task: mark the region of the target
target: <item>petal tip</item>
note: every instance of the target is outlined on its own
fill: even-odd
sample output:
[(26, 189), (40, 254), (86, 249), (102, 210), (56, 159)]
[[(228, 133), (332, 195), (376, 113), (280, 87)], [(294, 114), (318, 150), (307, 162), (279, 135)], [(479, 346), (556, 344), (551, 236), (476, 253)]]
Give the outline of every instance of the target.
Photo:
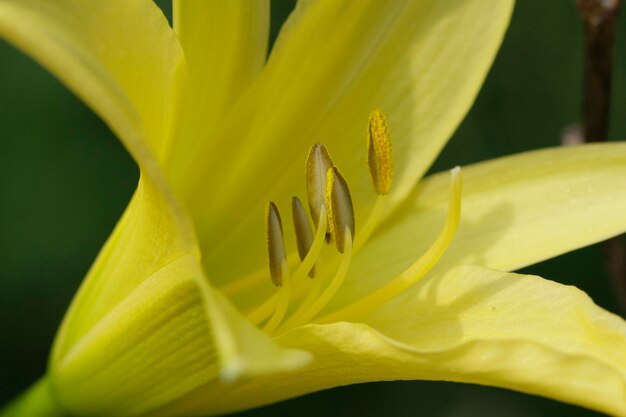
[(245, 367), (241, 358), (236, 358), (222, 365), (219, 374), (219, 378), (222, 383), (228, 385), (232, 384), (238, 380), (244, 372)]

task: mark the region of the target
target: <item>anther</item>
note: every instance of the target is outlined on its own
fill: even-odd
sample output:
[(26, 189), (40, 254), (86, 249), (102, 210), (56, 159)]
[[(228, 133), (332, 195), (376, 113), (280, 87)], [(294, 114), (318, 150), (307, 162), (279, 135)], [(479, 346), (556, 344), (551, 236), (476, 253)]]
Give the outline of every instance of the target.
[(354, 237), (355, 226), (354, 213), (352, 201), (349, 189), (345, 180), (336, 167), (329, 168), (326, 176), (327, 180), (326, 191), (326, 206), (328, 210), (328, 223), (332, 241), (334, 241), (339, 252), (343, 254), (345, 242), (345, 232), (347, 228)]
[[(299, 256), (301, 260), (304, 260), (310, 249), (313, 241), (313, 234), (309, 222), (307, 214), (301, 202), (297, 197), (292, 197), (292, 214), (297, 245)], [(314, 276), (315, 267), (313, 266), (309, 272), (310, 277)]]
[(269, 264), (270, 274), (272, 281), (275, 286), (282, 286), (283, 275), (282, 266), (285, 261), (286, 263), (286, 254), (283, 237), (283, 230), (281, 218), (277, 207), (274, 202), (269, 202), (266, 211), (266, 237), (269, 260)]
[(308, 155), (306, 163), (306, 186), (309, 205), (311, 215), (315, 224), (319, 224), (320, 211), (321, 207), (325, 202), (326, 175), (329, 168), (333, 166), (332, 160), (325, 146), (320, 143), (315, 143), (311, 148)]
[(393, 172), (393, 163), (391, 141), (389, 130), (385, 116), (380, 109), (375, 109), (370, 113), (368, 133), (368, 164), (374, 188), (377, 194), (381, 195), (385, 195), (389, 193), (391, 187)]

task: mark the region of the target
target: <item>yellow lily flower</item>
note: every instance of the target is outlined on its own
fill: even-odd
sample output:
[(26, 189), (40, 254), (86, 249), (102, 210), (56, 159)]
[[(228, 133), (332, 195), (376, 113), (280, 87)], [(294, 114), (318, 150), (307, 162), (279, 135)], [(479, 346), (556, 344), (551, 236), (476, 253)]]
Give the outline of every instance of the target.
[[(536, 277), (504, 273), (626, 231), (626, 145), (610, 144), (532, 152), (462, 168), (464, 191), (458, 170), (419, 180), (470, 107), (499, 46), (514, 4), (509, 0), (301, 1), (284, 26), (266, 63), (270, 3), (266, 1), (226, 1), (174, 0), (174, 29), (150, 0), (0, 0), (0, 35), (44, 65), (99, 114), (130, 152), (142, 171), (137, 191), (74, 299), (54, 343), (47, 375), (3, 412), (3, 416), (103, 415), (108, 416), (172, 416), (217, 414), (259, 406), (325, 388), (368, 381), (408, 379), (446, 380), (500, 386), (569, 402), (626, 417), (626, 322), (598, 307), (580, 290)], [(279, 212), (309, 191), (317, 231), (314, 237), (300, 203), (294, 202), (295, 228), (280, 220)], [(371, 109), (380, 107), (386, 111), (393, 136), (393, 160), (385, 119), (377, 110), (371, 114), (369, 151), (363, 139)], [(339, 250), (324, 243), (327, 227)], [(304, 248), (299, 262), (295, 241)]]

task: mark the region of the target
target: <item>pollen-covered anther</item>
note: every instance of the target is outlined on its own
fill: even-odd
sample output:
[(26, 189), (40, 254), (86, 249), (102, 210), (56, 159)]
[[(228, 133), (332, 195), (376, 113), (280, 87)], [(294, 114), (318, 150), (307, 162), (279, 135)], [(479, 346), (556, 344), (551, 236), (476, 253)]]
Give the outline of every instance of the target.
[(374, 188), (377, 194), (382, 195), (388, 194), (391, 188), (393, 173), (393, 163), (391, 139), (387, 122), (385, 117), (380, 109), (374, 109), (370, 114), (368, 130), (368, 164)]
[(284, 262), (286, 262), (286, 253), (284, 243), (282, 221), (277, 207), (274, 202), (269, 202), (266, 211), (266, 237), (270, 274), (272, 282), (276, 286), (282, 286), (283, 281), (283, 271), (282, 267)]
[(327, 180), (326, 189), (326, 204), (328, 211), (328, 221), (331, 238), (340, 253), (343, 253), (346, 239), (346, 229), (350, 231), (352, 237), (354, 236), (355, 228), (355, 223), (353, 205), (349, 189), (347, 183), (336, 167), (329, 168), (326, 176)]
[(326, 176), (328, 169), (333, 166), (332, 160), (325, 146), (320, 143), (315, 143), (311, 148), (308, 155), (306, 163), (306, 187), (310, 211), (313, 220), (316, 226), (319, 222), (321, 206), (325, 203), (325, 189), (327, 180)]
[[(313, 241), (313, 235), (306, 212), (301, 202), (297, 197), (292, 197), (292, 214), (299, 257), (303, 261), (311, 248)], [(310, 277), (314, 277), (315, 266), (313, 266), (308, 274)]]

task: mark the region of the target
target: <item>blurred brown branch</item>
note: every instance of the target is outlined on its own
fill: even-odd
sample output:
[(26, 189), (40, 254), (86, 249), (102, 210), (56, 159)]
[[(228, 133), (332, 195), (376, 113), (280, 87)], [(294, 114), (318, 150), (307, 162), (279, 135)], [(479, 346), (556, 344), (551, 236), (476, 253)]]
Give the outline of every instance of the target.
[[(611, 78), (612, 73), (616, 26), (621, 6), (621, 0), (576, 0), (575, 2), (582, 18), (585, 34), (585, 57), (583, 115), (583, 137), (586, 142), (601, 142), (607, 140), (610, 114)], [(614, 237), (603, 244), (609, 272), (614, 290), (623, 316), (626, 316), (626, 248), (622, 237)]]
[(611, 78), (613, 62), (613, 55), (615, 40), (615, 30), (621, 4), (621, 0), (576, 0), (576, 4), (583, 20), (585, 32), (585, 64), (584, 87), (583, 115), (584, 125), (584, 136), (587, 142), (598, 142), (607, 140), (610, 108)]

